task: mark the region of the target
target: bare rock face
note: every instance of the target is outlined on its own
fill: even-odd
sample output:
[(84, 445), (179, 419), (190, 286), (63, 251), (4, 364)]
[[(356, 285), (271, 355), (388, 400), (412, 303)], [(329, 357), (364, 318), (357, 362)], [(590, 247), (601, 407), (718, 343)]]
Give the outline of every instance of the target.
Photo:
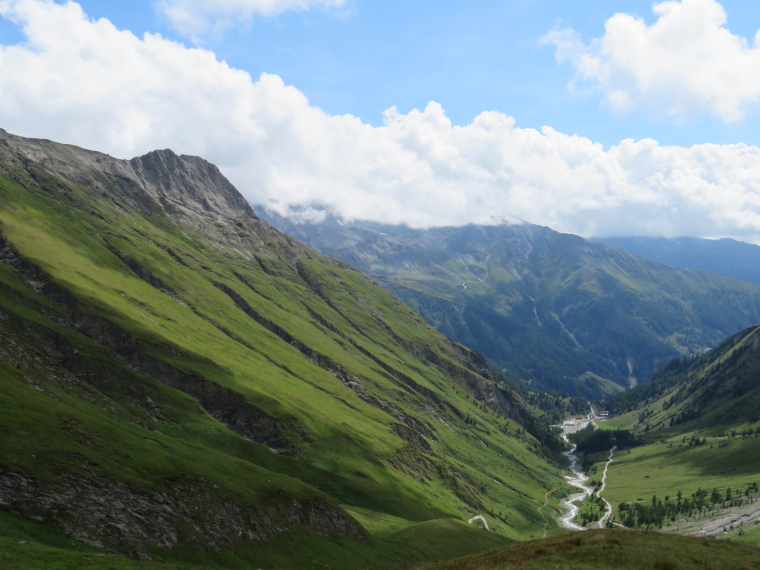
[(57, 482), (44, 484), (29, 477), (0, 470), (0, 506), (34, 519), (52, 521), (68, 536), (100, 549), (125, 552), (136, 558), (150, 559), (149, 551), (153, 548), (170, 549), (180, 544), (192, 544), (201, 549), (216, 549), (266, 541), (294, 527), (302, 526), (324, 536), (340, 536), (366, 540), (366, 532), (332, 503), (319, 498), (309, 501), (298, 500), (292, 497), (274, 496), (256, 508), (214, 498), (209, 482), (195, 476), (163, 482), (152, 492), (137, 491), (124, 484), (101, 477), (82, 478), (63, 475)]
[(216, 166), (199, 157), (183, 155), (179, 156), (169, 149), (154, 151), (119, 165), (124, 167), (128, 164), (132, 171), (133, 177), (170, 212), (175, 208), (187, 214), (210, 214), (223, 218), (237, 218), (247, 216), (255, 216), (253, 210), (242, 195), (237, 190), (222, 174)]

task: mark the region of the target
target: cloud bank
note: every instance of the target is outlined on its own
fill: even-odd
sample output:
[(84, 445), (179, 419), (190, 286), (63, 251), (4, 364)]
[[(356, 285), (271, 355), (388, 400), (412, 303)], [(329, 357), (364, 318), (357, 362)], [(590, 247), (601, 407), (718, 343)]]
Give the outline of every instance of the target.
[(157, 11), (165, 17), (177, 31), (186, 37), (196, 39), (237, 25), (256, 16), (269, 17), (276, 16), (287, 11), (301, 11), (316, 7), (330, 8), (343, 6), (346, 0), (157, 0), (155, 4)]
[(344, 217), (423, 226), (489, 223), (513, 217), (582, 235), (661, 235), (728, 236), (760, 242), (760, 148), (743, 145), (699, 145), (689, 148), (660, 146), (655, 140), (626, 140), (608, 149), (585, 138), (567, 135), (545, 126), (540, 130), (518, 128), (513, 118), (496, 112), (484, 112), (466, 126), (454, 126), (436, 102), (404, 115), (390, 108), (381, 127), (372, 127), (351, 116), (332, 116), (311, 105), (303, 94), (274, 75), (264, 74), (256, 79), (217, 60), (212, 52), (184, 46), (149, 33), (140, 38), (103, 20), (91, 21), (73, 1), (62, 5), (46, 0), (0, 0), (0, 15), (17, 23), (27, 39), (23, 44), (0, 47), (0, 126), (14, 133), (72, 143), (126, 158), (167, 146), (181, 153), (200, 155), (216, 163), (252, 203), (266, 205), (284, 214), (298, 208), (325, 207)]
[(606, 22), (604, 35), (585, 45), (573, 29), (555, 30), (544, 36), (542, 42), (555, 45), (558, 62), (570, 61), (576, 72), (576, 81), (588, 81), (600, 88), (609, 106), (622, 112), (640, 108), (659, 115), (673, 116), (680, 119), (704, 113), (718, 117), (727, 122), (737, 121), (743, 117), (748, 107), (757, 105), (760, 100), (760, 31), (755, 36), (751, 47), (746, 40), (731, 33), (726, 27), (726, 12), (716, 0), (681, 0), (660, 2), (652, 7), (657, 19), (650, 27), (642, 20), (623, 13), (616, 14)]

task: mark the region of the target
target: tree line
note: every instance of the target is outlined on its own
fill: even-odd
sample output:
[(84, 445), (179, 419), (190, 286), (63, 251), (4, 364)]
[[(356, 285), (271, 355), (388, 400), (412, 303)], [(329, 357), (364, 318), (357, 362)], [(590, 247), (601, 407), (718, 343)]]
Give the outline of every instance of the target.
[(650, 502), (621, 502), (618, 507), (618, 517), (624, 526), (634, 528), (660, 528), (667, 522), (675, 522), (678, 517), (687, 517), (703, 515), (710, 510), (740, 506), (748, 501), (754, 501), (758, 490), (757, 482), (753, 482), (743, 490), (729, 488), (722, 490), (715, 488), (710, 491), (699, 489), (688, 497), (684, 497), (680, 490), (673, 501), (669, 495), (660, 500), (654, 494)]
[(577, 451), (585, 453), (593, 453), (606, 451), (615, 446), (619, 449), (631, 448), (642, 445), (646, 442), (627, 430), (607, 430), (595, 429), (590, 423), (587, 427), (572, 434), (568, 435), (568, 440), (577, 445)]

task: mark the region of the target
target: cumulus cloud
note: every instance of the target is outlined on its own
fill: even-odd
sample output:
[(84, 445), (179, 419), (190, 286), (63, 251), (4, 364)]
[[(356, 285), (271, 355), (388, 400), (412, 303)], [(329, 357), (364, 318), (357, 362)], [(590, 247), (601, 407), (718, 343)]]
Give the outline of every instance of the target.
[(0, 126), (21, 135), (48, 138), (103, 151), (125, 158), (167, 146), (181, 153), (200, 155), (216, 163), (252, 203), (266, 205), (282, 213), (299, 212), (301, 217), (318, 216), (324, 208), (343, 217), (423, 226), (494, 222), (516, 218), (583, 235), (663, 235), (728, 236), (760, 242), (760, 148), (742, 145), (699, 145), (688, 148), (660, 146), (655, 140), (627, 141), (608, 149), (585, 138), (566, 135), (548, 127), (537, 130), (518, 127), (513, 118), (497, 112), (483, 112), (468, 125), (454, 126), (436, 102), (405, 114), (389, 109), (381, 127), (370, 126), (351, 116), (331, 116), (311, 104), (302, 93), (273, 74), (254, 78), (217, 60), (212, 52), (184, 46), (149, 33), (141, 37), (116, 29), (108, 20), (90, 20), (76, 3), (56, 4), (48, 0), (0, 0), (0, 15), (17, 23), (27, 38), (23, 44), (0, 47)]
[(607, 20), (603, 36), (585, 45), (573, 29), (555, 30), (545, 35), (542, 42), (555, 45), (557, 61), (569, 61), (575, 68), (577, 81), (588, 81), (600, 88), (610, 107), (622, 111), (641, 108), (654, 113), (683, 119), (696, 114), (706, 113), (730, 122), (740, 120), (748, 109), (760, 100), (760, 32), (752, 39), (752, 45), (745, 39), (731, 33), (726, 27), (726, 12), (716, 0), (672, 0), (654, 4), (653, 11), (657, 18), (651, 25), (628, 14), (619, 13)]
[(155, 4), (157, 11), (168, 19), (174, 28), (184, 36), (195, 40), (212, 32), (217, 32), (250, 19), (255, 16), (272, 17), (291, 10), (302, 11), (315, 7), (331, 8), (343, 6), (347, 0), (158, 0)]

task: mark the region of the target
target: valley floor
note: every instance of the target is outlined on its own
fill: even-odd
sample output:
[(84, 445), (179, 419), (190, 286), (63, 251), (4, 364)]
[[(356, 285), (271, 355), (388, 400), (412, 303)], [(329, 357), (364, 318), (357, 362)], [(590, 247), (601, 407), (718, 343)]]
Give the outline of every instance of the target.
[(731, 507), (709, 512), (702, 516), (689, 517), (684, 519), (679, 519), (671, 524), (663, 526), (662, 530), (666, 532), (675, 532), (681, 534), (693, 535), (716, 536), (730, 538), (735, 538), (745, 534), (745, 525), (749, 531), (760, 525), (760, 503), (753, 501), (737, 507)]
[[(758, 466), (760, 451), (760, 438), (730, 438), (708, 439), (703, 445), (695, 446), (680, 439), (615, 452), (613, 463), (608, 463), (608, 454), (596, 454), (597, 461), (589, 470), (592, 484), (600, 485), (606, 467), (606, 477), (602, 497), (613, 505), (614, 511), (613, 521), (619, 524), (626, 519), (619, 507), (622, 502), (648, 507), (656, 502), (666, 509), (679, 505), (681, 500), (694, 500), (694, 496), (702, 493), (706, 496), (705, 506), (687, 513), (664, 517), (661, 528), (658, 524), (644, 526), (678, 534), (738, 538), (746, 534), (756, 534), (760, 542), (760, 533), (752, 533), (760, 523), (760, 496), (754, 486), (760, 478)], [(716, 500), (710, 497), (716, 492)]]

